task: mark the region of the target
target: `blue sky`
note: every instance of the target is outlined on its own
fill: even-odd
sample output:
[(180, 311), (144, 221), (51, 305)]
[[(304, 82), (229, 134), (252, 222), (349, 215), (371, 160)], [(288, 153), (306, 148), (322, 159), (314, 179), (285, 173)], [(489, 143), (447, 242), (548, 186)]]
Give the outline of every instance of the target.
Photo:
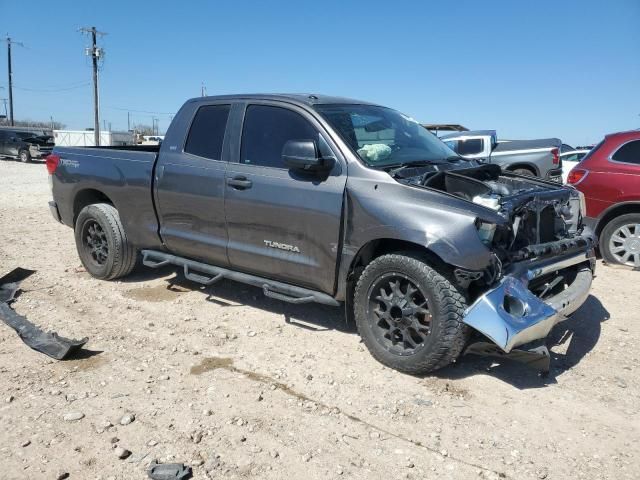
[[(27, 46), (14, 49), (15, 116), (19, 119), (46, 120), (51, 116), (75, 129), (92, 126), (91, 68), (83, 51), (89, 40), (76, 31), (79, 27), (93, 25), (109, 34), (99, 40), (107, 53), (101, 71), (101, 115), (116, 129), (127, 127), (127, 108), (134, 122), (151, 124), (151, 112), (157, 112), (162, 130), (186, 98), (199, 95), (203, 81), (209, 94), (264, 92), (314, 92), (358, 98), (394, 107), (425, 123), (460, 123), (471, 128), (496, 128), (501, 138), (527, 138), (557, 136), (572, 144), (595, 143), (606, 133), (640, 127), (640, 0), (580, 1), (458, 1), (454, 2), (396, 1), (254, 1), (205, 2), (37, 1), (0, 0), (0, 29)], [(6, 45), (0, 46), (0, 98), (7, 97)]]

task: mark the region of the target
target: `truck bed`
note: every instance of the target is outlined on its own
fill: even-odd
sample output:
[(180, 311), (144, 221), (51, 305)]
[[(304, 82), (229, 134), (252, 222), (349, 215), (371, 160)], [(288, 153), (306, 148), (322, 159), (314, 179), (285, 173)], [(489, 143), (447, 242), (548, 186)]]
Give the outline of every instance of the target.
[(158, 234), (158, 222), (154, 208), (153, 183), (154, 169), (159, 150), (159, 145), (99, 147), (55, 147), (53, 153), (59, 155), (61, 160), (56, 173), (60, 181), (54, 183), (54, 198), (58, 199), (59, 212), (63, 223), (73, 227), (77, 215), (83, 206), (84, 200), (94, 203), (97, 196), (100, 200), (99, 192), (119, 210), (125, 229), (135, 244), (159, 248), (161, 244)]

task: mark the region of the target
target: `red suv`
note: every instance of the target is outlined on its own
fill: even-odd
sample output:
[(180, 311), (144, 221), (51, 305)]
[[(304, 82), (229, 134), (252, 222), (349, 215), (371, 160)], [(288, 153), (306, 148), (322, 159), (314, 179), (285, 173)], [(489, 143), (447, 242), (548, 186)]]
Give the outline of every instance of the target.
[(609, 134), (581, 160), (569, 173), (567, 182), (573, 185), (585, 195), (586, 205), (586, 223), (592, 227), (599, 239), (599, 248), (604, 259), (609, 263), (626, 264), (640, 269), (640, 130)]

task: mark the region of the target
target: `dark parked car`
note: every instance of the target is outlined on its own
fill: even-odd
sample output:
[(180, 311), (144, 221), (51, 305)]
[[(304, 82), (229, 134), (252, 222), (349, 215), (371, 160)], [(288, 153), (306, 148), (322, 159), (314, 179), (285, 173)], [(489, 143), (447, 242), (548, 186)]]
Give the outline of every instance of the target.
[(389, 108), (353, 100), (313, 95), (239, 95), (197, 98), (187, 101), (176, 115), (160, 147), (55, 148), (46, 165), (52, 177), (53, 201), (49, 205), (55, 218), (74, 229), (79, 256), (90, 275), (109, 280), (130, 274), (140, 252), (146, 266), (177, 265), (188, 279), (208, 285), (225, 278), (258, 286), (266, 296), (292, 303), (318, 302), (336, 306), (343, 304), (373, 356), (386, 365), (410, 373), (425, 373), (449, 364), (461, 354), (473, 327), (505, 352), (545, 337), (555, 324), (575, 311), (588, 297), (594, 262), (593, 237), (581, 220), (581, 195), (574, 188), (502, 171), (497, 165), (482, 165), (465, 160), (411, 118)]
[(42, 132), (37, 132), (14, 129), (10, 129), (0, 128), (0, 157), (9, 157), (14, 158), (26, 163), (35, 158), (42, 159), (50, 154), (54, 145), (53, 137)]
[(599, 237), (599, 246), (601, 254), (607, 262), (627, 265), (640, 268), (640, 130), (608, 134), (603, 141), (591, 150), (569, 174), (567, 182), (584, 193), (586, 202), (586, 216), (585, 221), (591, 225)]

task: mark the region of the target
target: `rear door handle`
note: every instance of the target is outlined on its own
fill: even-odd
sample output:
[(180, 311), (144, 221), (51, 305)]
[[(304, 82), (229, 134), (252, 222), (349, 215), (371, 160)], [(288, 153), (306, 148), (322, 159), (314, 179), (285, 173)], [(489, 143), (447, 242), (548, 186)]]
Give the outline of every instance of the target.
[(248, 189), (252, 187), (252, 181), (248, 180), (243, 176), (235, 176), (237, 177), (230, 178), (226, 180), (227, 185), (239, 190), (243, 190)]

